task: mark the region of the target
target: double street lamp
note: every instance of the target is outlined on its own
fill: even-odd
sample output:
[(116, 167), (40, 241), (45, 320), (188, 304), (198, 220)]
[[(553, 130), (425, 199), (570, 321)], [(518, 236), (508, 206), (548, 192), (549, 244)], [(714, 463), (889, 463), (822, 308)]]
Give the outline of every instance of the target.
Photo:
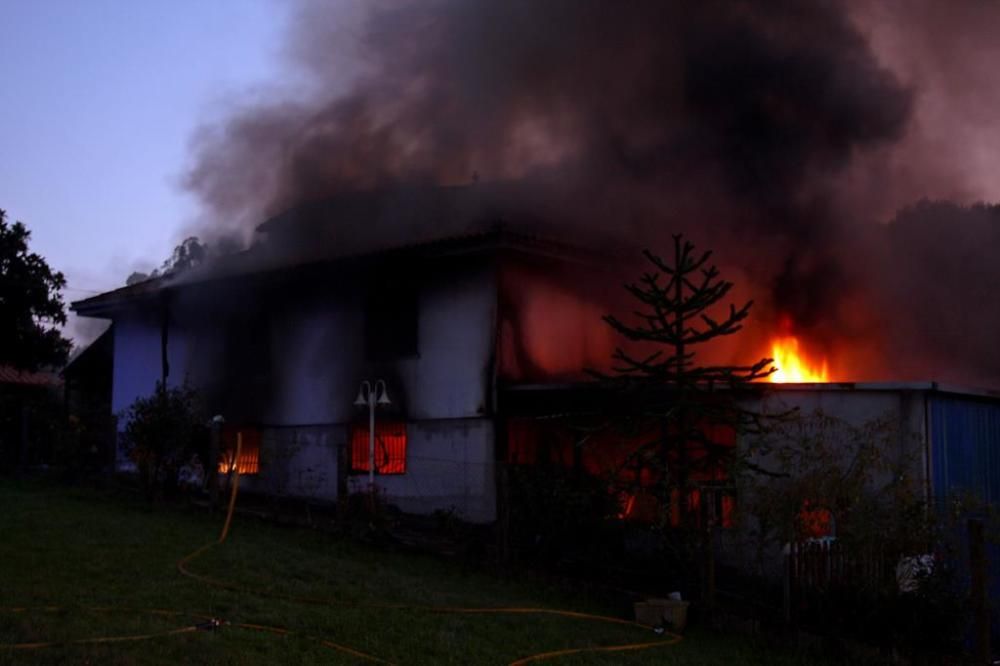
[(368, 462), (369, 472), (369, 490), (374, 496), (375, 488), (374, 476), (375, 472), (375, 412), (376, 406), (388, 406), (392, 404), (388, 396), (385, 382), (380, 379), (373, 383), (367, 380), (362, 381), (357, 398), (354, 402), (355, 406), (362, 407), (367, 406), (369, 410), (369, 458)]

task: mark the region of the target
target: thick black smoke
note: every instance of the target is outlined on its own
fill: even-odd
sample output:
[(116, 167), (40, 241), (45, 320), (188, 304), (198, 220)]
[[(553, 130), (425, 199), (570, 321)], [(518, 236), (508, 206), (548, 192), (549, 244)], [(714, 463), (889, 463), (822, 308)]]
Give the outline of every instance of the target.
[(900, 375), (956, 379), (986, 386), (997, 385), (1000, 378), (1000, 346), (997, 342), (1000, 325), (998, 294), (1000, 287), (1000, 205), (961, 206), (951, 202), (922, 201), (900, 211), (887, 227), (880, 253), (890, 267), (876, 293), (885, 314), (886, 349)]
[[(913, 91), (882, 66), (844, 5), (833, 1), (709, 2), (546, 0), (423, 0), (374, 5), (362, 26), (359, 50), (347, 68), (333, 58), (344, 30), (336, 3), (304, 4), (289, 41), (314, 85), (314, 92), (249, 108), (201, 135), (187, 182), (214, 220), (251, 225), (291, 207), (351, 191), (391, 189), (402, 184), (457, 185), (477, 180), (529, 182), (573, 225), (656, 247), (673, 231), (685, 231), (738, 267), (753, 286), (763, 318), (790, 317), (800, 329), (829, 341), (843, 335), (871, 335), (872, 320), (855, 312), (874, 277), (857, 259), (878, 249), (865, 200), (843, 185), (856, 160), (895, 144), (906, 134), (914, 103)], [(351, 88), (343, 92), (345, 70), (359, 72)]]
[[(582, 2), (577, 0), (439, 1), (382, 5), (368, 17), (362, 42), (363, 75), (351, 92), (290, 103), (283, 100), (238, 114), (222, 129), (203, 137), (188, 184), (219, 217), (258, 220), (287, 207), (342, 191), (415, 183), (467, 183), (475, 173), (484, 181), (524, 178), (545, 173), (564, 186), (608, 203), (606, 225), (622, 225), (635, 213), (715, 211), (725, 221), (738, 211), (739, 225), (808, 240), (823, 236), (826, 219), (814, 219), (824, 192), (823, 177), (842, 169), (857, 150), (901, 136), (910, 106), (910, 94), (876, 62), (863, 39), (837, 4), (788, 2)], [(327, 4), (305, 6), (293, 43), (328, 50), (338, 27), (336, 10)], [(315, 77), (340, 91), (341, 69), (319, 54), (301, 53)], [(677, 224), (650, 216), (641, 225), (652, 228)]]

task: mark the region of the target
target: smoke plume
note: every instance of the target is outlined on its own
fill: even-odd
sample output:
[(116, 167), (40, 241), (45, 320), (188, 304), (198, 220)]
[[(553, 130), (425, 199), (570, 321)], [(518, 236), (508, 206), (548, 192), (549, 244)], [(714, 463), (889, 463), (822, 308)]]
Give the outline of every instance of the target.
[[(924, 166), (935, 147), (927, 128), (940, 120), (927, 106), (944, 80), (941, 70), (961, 68), (962, 62), (932, 63), (931, 55), (909, 56), (908, 45), (923, 39), (946, 51), (945, 41), (981, 16), (936, 16), (935, 3), (887, 5), (879, 11), (837, 2), (711, 0), (707, 2), (536, 0), (424, 0), (371, 5), (358, 25), (356, 52), (345, 55), (343, 4), (302, 4), (289, 37), (294, 63), (312, 84), (296, 98), (278, 99), (236, 112), (223, 123), (199, 132), (187, 185), (217, 224), (252, 226), (283, 210), (355, 191), (386, 191), (404, 185), (460, 185), (475, 182), (519, 182), (573, 231), (615, 236), (638, 246), (665, 247), (670, 233), (681, 231), (711, 249), (745, 281), (766, 330), (784, 317), (830, 353), (856, 366), (851, 377), (923, 368), (890, 362), (883, 354), (885, 319), (900, 315), (899, 331), (920, 320), (910, 307), (894, 307), (900, 286), (886, 276), (901, 275), (890, 265), (908, 241), (909, 223), (877, 224), (901, 205), (923, 196), (983, 196), (955, 163)], [(909, 263), (905, 283), (915, 289), (932, 277), (929, 267)], [(911, 355), (918, 357), (937, 342), (910, 331)], [(892, 20), (903, 15), (927, 29), (905, 33)], [(932, 37), (931, 21), (940, 18), (947, 36)], [(1000, 371), (995, 352), (989, 363)]]

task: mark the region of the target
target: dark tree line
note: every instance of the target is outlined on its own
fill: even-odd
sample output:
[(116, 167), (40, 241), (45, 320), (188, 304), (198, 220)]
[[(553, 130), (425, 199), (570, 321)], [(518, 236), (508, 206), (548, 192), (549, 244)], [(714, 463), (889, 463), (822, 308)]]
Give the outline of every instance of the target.
[(0, 364), (24, 370), (35, 370), (44, 366), (61, 366), (67, 359), (71, 345), (62, 335), (60, 327), (66, 323), (65, 306), (60, 292), (67, 285), (64, 275), (50, 267), (42, 256), (29, 250), (30, 232), (22, 222), (7, 223), (6, 212), (0, 209)]

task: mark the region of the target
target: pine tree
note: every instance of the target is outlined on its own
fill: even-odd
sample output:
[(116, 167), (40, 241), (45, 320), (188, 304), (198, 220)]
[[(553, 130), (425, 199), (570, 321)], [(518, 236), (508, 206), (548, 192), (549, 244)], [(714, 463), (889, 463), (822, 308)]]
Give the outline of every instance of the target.
[[(628, 351), (620, 345), (613, 354), (612, 373), (592, 373), (616, 388), (612, 419), (637, 441), (625, 463), (633, 473), (627, 476), (636, 487), (643, 477), (657, 480), (652, 491), (660, 508), (660, 525), (666, 529), (679, 512), (679, 532), (704, 534), (711, 527), (693, 507), (699, 479), (718, 478), (721, 472), (741, 463), (739, 450), (729, 442), (717, 441), (718, 426), (729, 427), (738, 433), (761, 432), (766, 426), (765, 417), (741, 407), (739, 398), (749, 391), (760, 391), (761, 385), (750, 385), (773, 373), (772, 359), (764, 358), (750, 365), (700, 365), (697, 353), (703, 346), (740, 331), (751, 310), (752, 300), (739, 307), (731, 304), (717, 316), (734, 284), (722, 279), (716, 266), (710, 263), (712, 252), (696, 253), (693, 245), (678, 234), (673, 237), (673, 256), (667, 261), (647, 250), (643, 253), (650, 266), (638, 282), (625, 287), (638, 304), (629, 323), (611, 314), (603, 318), (616, 332), (632, 343)], [(708, 557), (706, 541), (696, 548), (702, 558)]]

